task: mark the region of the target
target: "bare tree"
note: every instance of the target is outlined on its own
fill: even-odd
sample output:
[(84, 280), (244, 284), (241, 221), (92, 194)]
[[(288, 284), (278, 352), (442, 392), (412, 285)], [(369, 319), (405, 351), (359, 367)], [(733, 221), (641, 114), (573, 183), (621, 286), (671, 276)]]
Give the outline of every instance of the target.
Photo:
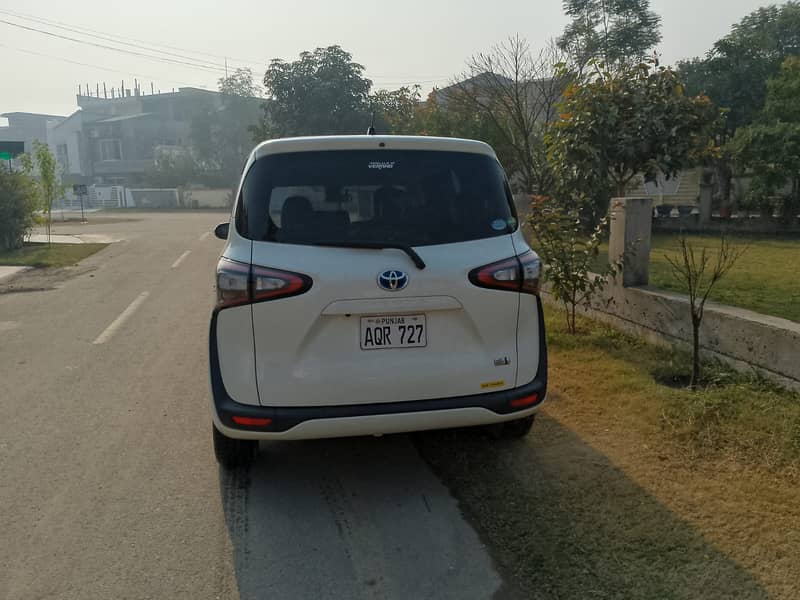
[(474, 111), (486, 116), (495, 128), (511, 164), (506, 165), (512, 172), (520, 177), (526, 193), (548, 193), (552, 185), (552, 176), (547, 160), (544, 137), (547, 126), (557, 117), (557, 109), (565, 84), (556, 74), (558, 64), (562, 62), (562, 53), (554, 42), (536, 54), (532, 53), (528, 42), (520, 36), (515, 36), (485, 52), (476, 55), (467, 60), (467, 70), (453, 87), (446, 100), (464, 103)]
[(684, 233), (679, 237), (680, 255), (676, 258), (664, 255), (671, 266), (673, 275), (677, 281), (688, 288), (688, 292), (693, 333), (693, 360), (690, 386), (693, 390), (699, 384), (701, 375), (699, 332), (704, 313), (705, 304), (711, 292), (716, 285), (730, 270), (748, 248), (744, 247), (737, 248), (733, 246), (727, 236), (723, 234), (720, 240), (720, 245), (712, 257), (704, 246), (698, 251)]

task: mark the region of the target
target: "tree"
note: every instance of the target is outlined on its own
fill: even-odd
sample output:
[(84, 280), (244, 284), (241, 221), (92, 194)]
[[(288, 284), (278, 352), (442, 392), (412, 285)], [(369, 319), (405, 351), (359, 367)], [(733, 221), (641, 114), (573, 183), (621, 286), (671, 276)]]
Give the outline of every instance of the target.
[(800, 104), (798, 100), (800, 96), (800, 55), (785, 59), (777, 76), (767, 82), (767, 94), (763, 114), (763, 120), (770, 122), (780, 121), (790, 123), (800, 123)]
[(64, 194), (64, 187), (61, 182), (58, 172), (58, 165), (47, 144), (34, 140), (33, 144), (34, 148), (32, 156), (27, 154), (22, 156), (23, 169), (29, 176), (34, 172), (34, 164), (38, 169), (38, 179), (35, 183), (37, 194), (41, 202), (41, 208), (44, 213), (45, 226), (48, 244), (51, 245), (52, 206), (56, 199)]
[(368, 125), (369, 97), (372, 82), (363, 76), (364, 67), (352, 61), (352, 56), (337, 45), (302, 53), (299, 59), (290, 63), (276, 58), (270, 63), (263, 80), (267, 95), (260, 124), (255, 130), (256, 138), (260, 139), (299, 135), (314, 135), (350, 133), (366, 131)]
[(536, 240), (536, 248), (543, 258), (545, 277), (550, 284), (554, 298), (563, 305), (568, 329), (571, 334), (577, 334), (576, 313), (579, 306), (590, 306), (592, 300), (607, 284), (610, 277), (616, 273), (621, 265), (608, 265), (602, 269), (597, 268), (596, 262), (608, 223), (607, 218), (602, 219), (587, 236), (584, 223), (585, 219), (580, 208), (567, 206), (556, 199), (538, 196), (534, 199), (528, 221)]
[(218, 90), (222, 94), (236, 98), (250, 98), (261, 97), (263, 91), (258, 84), (254, 82), (252, 70), (248, 68), (237, 68), (233, 73), (225, 77), (218, 79)]
[(661, 40), (661, 18), (649, 8), (649, 0), (564, 0), (563, 4), (566, 15), (571, 19), (558, 42), (559, 46), (570, 55), (575, 67), (580, 71), (592, 60), (598, 60), (609, 66), (621, 63), (640, 62)]
[(780, 6), (773, 5), (756, 10), (734, 26), (729, 34), (715, 43), (705, 57), (679, 63), (678, 68), (690, 94), (707, 94), (715, 104), (729, 110), (727, 124), (731, 135), (741, 126), (750, 124), (758, 118), (763, 108), (767, 92), (767, 82), (778, 74), (783, 63), (788, 57), (800, 54), (800, 2), (792, 0)]
[(25, 238), (29, 233), (35, 223), (36, 212), (38, 203), (37, 190), (34, 182), (30, 175), (0, 166), (0, 250), (10, 250), (21, 248)]
[(556, 67), (561, 57), (556, 47), (551, 45), (534, 56), (525, 38), (515, 36), (483, 53), (477, 54), (468, 60), (468, 69), (459, 82), (452, 86), (445, 99), (448, 103), (453, 103), (484, 117), (491, 123), (499, 141), (498, 154), (502, 154), (505, 167), (513, 174), (520, 176), (523, 192), (545, 194), (551, 191), (552, 178), (544, 146), (544, 135), (551, 122), (557, 115), (557, 106), (564, 88), (564, 81), (556, 76)]
[(767, 82), (778, 74), (782, 63), (789, 57), (800, 53), (800, 2), (790, 1), (780, 6), (773, 5), (756, 10), (734, 26), (728, 35), (717, 41), (705, 57), (679, 63), (678, 70), (689, 94), (704, 94), (726, 111), (726, 118), (717, 135), (717, 145), (723, 149), (722, 153), (709, 163), (716, 175), (717, 194), (723, 207), (730, 205), (735, 154), (728, 146), (739, 128), (752, 124), (760, 117), (767, 93)]
[(763, 113), (759, 121), (752, 125), (740, 128), (730, 146), (731, 153), (742, 170), (748, 169), (753, 176), (751, 192), (765, 213), (772, 214), (771, 198), (780, 194), (782, 189), (789, 183), (791, 187), (783, 202), (783, 218), (788, 222), (795, 216), (800, 208), (800, 111), (797, 100), (800, 89), (800, 57), (786, 59), (778, 77), (768, 81), (768, 93)]
[(379, 90), (370, 97), (370, 107), (375, 113), (377, 120), (382, 121), (379, 128), (395, 134), (414, 134), (418, 133), (417, 110), (420, 99), (420, 86), (416, 85), (412, 87), (402, 87), (393, 91)]
[(704, 314), (704, 310), (707, 299), (718, 282), (728, 273), (747, 248), (735, 248), (724, 234), (720, 239), (720, 246), (712, 257), (704, 246), (698, 251), (683, 233), (680, 238), (680, 253), (678, 257), (664, 255), (671, 267), (674, 278), (681, 284), (685, 286), (688, 294), (693, 336), (693, 359), (690, 386), (693, 390), (699, 385), (701, 378), (700, 345), (700, 328)]
[(671, 177), (706, 153), (713, 150), (710, 132), (719, 117), (719, 112), (706, 96), (690, 97), (685, 95), (680, 80), (672, 70), (646, 63), (624, 67), (613, 72), (595, 66), (595, 71), (580, 78), (568, 87), (564, 94), (560, 118), (552, 127), (547, 137), (549, 158), (557, 177), (559, 193), (573, 196), (581, 193), (595, 203), (597, 214), (605, 215), (609, 197), (598, 198), (597, 190), (606, 195), (609, 190), (622, 198), (632, 182), (642, 175), (646, 181), (655, 181), (659, 174)]
[(501, 161), (505, 164), (508, 160), (507, 154), (502, 146), (501, 136), (494, 125), (485, 114), (474, 111), (470, 105), (461, 101), (457, 94), (447, 93), (441, 90), (434, 89), (429, 95), (426, 101), (417, 106), (415, 118), (416, 124), (416, 134), (446, 137), (455, 137), (480, 140), (492, 145)]
[[(218, 79), (218, 86), (221, 96), (218, 100), (208, 96), (191, 121), (191, 152), (181, 156), (160, 156), (155, 169), (147, 175), (152, 184), (176, 186), (196, 182), (213, 186), (232, 187), (236, 186), (247, 156), (253, 145), (252, 130), (258, 124), (261, 111), (260, 95), (262, 89), (254, 82), (252, 72), (248, 69), (237, 69), (231, 75)], [(165, 183), (172, 180), (180, 182), (171, 184)]]
[(184, 152), (162, 152), (157, 154), (152, 168), (147, 171), (145, 178), (148, 184), (156, 187), (171, 188), (178, 188), (187, 186), (199, 178), (199, 168), (197, 162), (188, 150)]

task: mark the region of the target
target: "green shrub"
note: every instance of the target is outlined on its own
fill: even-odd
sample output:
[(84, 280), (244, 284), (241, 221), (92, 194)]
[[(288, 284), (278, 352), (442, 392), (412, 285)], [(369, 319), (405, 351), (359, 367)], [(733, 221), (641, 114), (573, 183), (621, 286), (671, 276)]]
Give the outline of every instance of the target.
[(22, 247), (24, 239), (36, 221), (37, 198), (34, 183), (30, 176), (23, 173), (10, 171), (0, 166), (0, 249), (9, 250)]

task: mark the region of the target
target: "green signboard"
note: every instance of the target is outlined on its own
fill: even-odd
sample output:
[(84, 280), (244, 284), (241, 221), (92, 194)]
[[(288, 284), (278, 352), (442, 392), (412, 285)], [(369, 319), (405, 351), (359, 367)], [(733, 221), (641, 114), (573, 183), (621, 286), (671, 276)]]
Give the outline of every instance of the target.
[(0, 159), (8, 161), (24, 153), (24, 142), (18, 141), (0, 141)]

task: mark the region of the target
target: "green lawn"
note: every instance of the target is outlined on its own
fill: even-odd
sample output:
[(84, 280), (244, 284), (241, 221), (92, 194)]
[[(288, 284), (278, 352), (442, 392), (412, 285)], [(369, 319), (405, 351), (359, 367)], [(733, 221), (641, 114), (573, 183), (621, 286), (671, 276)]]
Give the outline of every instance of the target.
[[(746, 252), (723, 280), (717, 284), (711, 296), (714, 301), (800, 322), (800, 239), (758, 238), (733, 238), (735, 244), (748, 246)], [(685, 289), (675, 278), (664, 255), (678, 256), (678, 236), (674, 234), (656, 234), (653, 239), (650, 261), (650, 283), (652, 287), (684, 293)], [(698, 247), (705, 246), (713, 250), (718, 247), (719, 238), (711, 236), (691, 236), (690, 241)], [(607, 248), (603, 247), (602, 256), (606, 256)]]
[(27, 243), (20, 250), (6, 251), (0, 251), (0, 266), (27, 266), (39, 268), (50, 267), (64, 267), (74, 265), (106, 247), (109, 244), (53, 244), (49, 246), (44, 243)]

